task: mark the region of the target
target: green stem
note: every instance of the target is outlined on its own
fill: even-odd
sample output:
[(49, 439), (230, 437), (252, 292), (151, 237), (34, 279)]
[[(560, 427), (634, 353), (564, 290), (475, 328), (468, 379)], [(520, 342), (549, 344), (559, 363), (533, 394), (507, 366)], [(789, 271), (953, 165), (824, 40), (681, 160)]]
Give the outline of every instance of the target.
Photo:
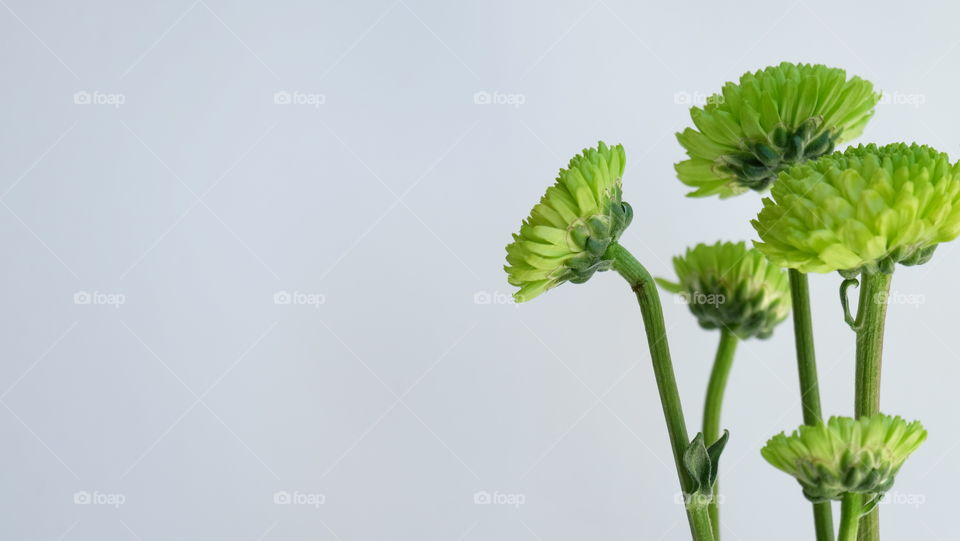
[(707, 507), (703, 506), (692, 506), (687, 509), (689, 519), (691, 524), (691, 528), (694, 533), (694, 539), (702, 541), (714, 541), (712, 523), (710, 513)]
[[(738, 343), (737, 335), (727, 329), (721, 329), (720, 338), (707, 390), (703, 416), (703, 428), (704, 442), (708, 446), (715, 442), (720, 435), (722, 401)], [(709, 506), (709, 512), (715, 541), (719, 540), (720, 536), (719, 507), (719, 482), (713, 486), (713, 499)]]
[(846, 493), (843, 498), (841, 506), (841, 518), (837, 541), (857, 541), (858, 529), (860, 524), (863, 508), (864, 495), (856, 493)]
[[(887, 307), (887, 299), (893, 274), (879, 273), (864, 273), (861, 278), (860, 299), (856, 321), (856, 355), (855, 414), (857, 418), (880, 413), (880, 391), (884, 327)], [(859, 541), (879, 541), (879, 508), (875, 509), (861, 519)]]
[(708, 446), (717, 440), (720, 436), (721, 410), (724, 392), (732, 365), (738, 340), (735, 334), (724, 328), (720, 334), (720, 338), (707, 390), (703, 419), (703, 431), (705, 444)]
[[(657, 288), (651, 275), (627, 250), (615, 242), (606, 250), (606, 257), (613, 260), (614, 269), (622, 275), (636, 294), (640, 307), (657, 385), (681, 488), (685, 495), (692, 493), (692, 482), (682, 462), (683, 454), (690, 442), (688, 437), (679, 393), (670, 355), (662, 309)], [(713, 541), (713, 534), (707, 509), (702, 506), (687, 506), (687, 514), (694, 541)]]
[[(809, 294), (809, 288), (807, 275), (794, 269), (789, 269), (789, 276), (793, 309), (793, 317), (796, 351), (804, 425), (814, 425), (822, 421), (822, 413), (813, 336), (812, 317)], [(833, 541), (833, 516), (830, 502), (813, 503), (814, 522), (817, 541)]]

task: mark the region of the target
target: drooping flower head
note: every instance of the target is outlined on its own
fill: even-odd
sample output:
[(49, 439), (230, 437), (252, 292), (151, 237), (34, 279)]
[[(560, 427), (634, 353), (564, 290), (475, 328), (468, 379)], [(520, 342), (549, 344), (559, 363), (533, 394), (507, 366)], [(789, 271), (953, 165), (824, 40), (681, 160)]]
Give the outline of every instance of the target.
[(769, 440), (760, 453), (770, 464), (796, 478), (808, 499), (815, 502), (841, 499), (844, 494), (849, 492), (880, 496), (892, 487), (896, 475), (909, 455), (926, 440), (927, 432), (918, 421), (909, 423), (901, 418), (879, 414), (855, 419), (847, 417), (831, 417), (828, 422), (813, 426), (802, 426), (789, 436), (782, 433)]
[(749, 248), (742, 242), (719, 242), (713, 245), (699, 244), (672, 260), (679, 282), (657, 279), (658, 283), (666, 290), (680, 294), (702, 327), (707, 329), (726, 328), (741, 338), (759, 337), (764, 339), (771, 334), (774, 327), (787, 317), (791, 304), (790, 289), (786, 272), (770, 263), (759, 251)]
[(844, 70), (820, 65), (785, 63), (742, 75), (738, 83), (727, 82), (720, 94), (712, 96), (704, 107), (693, 107), (690, 114), (697, 129), (688, 128), (676, 136), (690, 158), (675, 165), (680, 181), (696, 189), (688, 195), (694, 197), (717, 195), (724, 198), (742, 193), (750, 189), (761, 191), (766, 189), (786, 167), (833, 152), (835, 145), (860, 136), (881, 95), (874, 92), (872, 83), (856, 77), (848, 79)]
[(907, 265), (921, 264), (929, 260), (938, 243), (954, 240), (960, 233), (960, 165), (951, 163), (947, 155), (925, 146), (898, 143), (880, 147), (874, 145), (860, 146), (793, 167), (781, 173), (757, 218), (752, 223), (762, 241), (755, 246), (777, 265), (806, 272), (840, 271), (848, 278), (863, 272), (892, 272), (896, 263)]
[(625, 163), (625, 154), (622, 145), (609, 147), (601, 141), (596, 148), (589, 148), (571, 159), (566, 169), (561, 169), (554, 185), (549, 188), (513, 237), (513, 242), (507, 246), (507, 264), (505, 268), (509, 283), (520, 288), (513, 296), (517, 302), (527, 301), (564, 282), (584, 283), (596, 272), (612, 268), (612, 260), (604, 256), (607, 248), (618, 239), (632, 219), (632, 209), (622, 198), (621, 180)]

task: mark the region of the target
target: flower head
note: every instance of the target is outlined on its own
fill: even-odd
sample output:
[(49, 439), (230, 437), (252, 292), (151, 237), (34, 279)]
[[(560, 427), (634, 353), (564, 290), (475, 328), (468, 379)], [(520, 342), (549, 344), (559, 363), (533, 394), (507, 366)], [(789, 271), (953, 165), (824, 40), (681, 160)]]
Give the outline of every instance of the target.
[(663, 288), (682, 296), (701, 326), (707, 329), (726, 328), (741, 338), (768, 337), (775, 326), (785, 319), (789, 312), (791, 304), (790, 289), (786, 272), (770, 263), (759, 251), (749, 248), (742, 242), (719, 242), (713, 245), (699, 244), (672, 260), (679, 281), (674, 283), (661, 279), (657, 281)]
[(926, 146), (893, 144), (882, 147), (871, 145), (852, 148), (791, 168), (780, 175), (756, 220), (752, 222), (762, 241), (755, 246), (776, 264), (806, 272), (828, 272), (836, 270), (849, 277), (862, 272), (892, 272), (896, 262), (908, 265), (921, 264), (930, 259), (938, 243), (952, 240), (960, 234), (960, 164), (952, 164), (947, 155)]
[(807, 498), (815, 502), (840, 499), (847, 492), (881, 495), (890, 489), (898, 472), (908, 456), (926, 440), (927, 432), (918, 421), (908, 423), (901, 418), (878, 414), (857, 419), (845, 417), (833, 417), (825, 424), (802, 426), (789, 436), (782, 433), (769, 440), (760, 453), (773, 466), (795, 477), (800, 483)]
[(836, 145), (860, 136), (881, 95), (874, 92), (872, 83), (856, 77), (847, 79), (845, 70), (819, 65), (784, 63), (741, 76), (738, 84), (727, 82), (720, 94), (712, 96), (703, 108), (693, 107), (690, 114), (697, 129), (688, 128), (676, 136), (690, 158), (675, 165), (678, 176), (683, 183), (695, 188), (689, 195), (695, 197), (718, 195), (723, 198), (739, 194), (749, 189), (763, 191), (775, 180), (778, 172), (792, 165), (832, 152)]
[(616, 241), (632, 219), (632, 208), (622, 201), (621, 179), (625, 163), (625, 154), (622, 145), (609, 147), (601, 141), (596, 148), (584, 149), (580, 154), (571, 159), (566, 169), (561, 169), (554, 185), (549, 188), (513, 237), (513, 242), (507, 246), (507, 264), (505, 268), (509, 283), (520, 288), (513, 296), (519, 302), (528, 301), (549, 289), (565, 282), (584, 283), (597, 271), (610, 270), (613, 261), (604, 256), (609, 245)]

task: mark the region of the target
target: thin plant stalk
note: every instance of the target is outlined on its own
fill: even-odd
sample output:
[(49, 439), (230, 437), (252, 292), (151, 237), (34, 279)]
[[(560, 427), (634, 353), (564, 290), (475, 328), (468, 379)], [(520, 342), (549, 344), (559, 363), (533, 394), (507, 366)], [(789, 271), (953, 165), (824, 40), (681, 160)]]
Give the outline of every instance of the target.
[[(720, 333), (720, 338), (707, 389), (703, 417), (703, 431), (705, 444), (710, 445), (720, 437), (722, 401), (733, 362), (737, 345), (739, 340), (735, 334), (724, 327)], [(720, 540), (719, 503), (719, 482), (713, 486), (713, 498), (709, 506), (709, 512), (715, 541)]]
[[(683, 455), (689, 443), (682, 407), (669, 349), (661, 304), (657, 287), (651, 275), (627, 250), (615, 242), (606, 250), (606, 257), (613, 260), (613, 267), (628, 283), (636, 295), (640, 307), (657, 385), (681, 488), (685, 496), (690, 493), (693, 483), (683, 464)], [(709, 514), (706, 506), (686, 505), (687, 515), (694, 541), (714, 541)]]
[[(791, 292), (796, 352), (804, 425), (814, 425), (822, 421), (822, 413), (815, 353), (808, 279), (806, 274), (790, 268), (789, 273)], [(814, 522), (817, 541), (833, 541), (834, 537), (832, 508), (829, 502), (813, 503)]]
[[(887, 307), (887, 299), (893, 274), (879, 273), (864, 273), (861, 278), (859, 303), (854, 327), (856, 332), (855, 414), (857, 418), (880, 413), (880, 391), (884, 329)], [(872, 511), (861, 518), (858, 537), (859, 541), (879, 541), (879, 509), (875, 507)]]

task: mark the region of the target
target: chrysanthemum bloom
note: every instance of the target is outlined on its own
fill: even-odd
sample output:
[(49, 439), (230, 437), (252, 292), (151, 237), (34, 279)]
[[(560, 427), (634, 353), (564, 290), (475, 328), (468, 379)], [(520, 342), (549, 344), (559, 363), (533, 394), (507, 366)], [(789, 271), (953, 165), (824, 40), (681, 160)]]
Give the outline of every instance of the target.
[(690, 158), (675, 165), (680, 181), (696, 189), (688, 195), (694, 197), (717, 195), (723, 198), (739, 194), (749, 189), (763, 191), (776, 179), (777, 173), (792, 165), (833, 152), (835, 145), (860, 136), (881, 95), (874, 92), (872, 83), (856, 77), (848, 79), (844, 70), (818, 65), (785, 63), (741, 76), (738, 84), (727, 82), (720, 94), (712, 96), (703, 108), (693, 107), (690, 114), (697, 129), (688, 128), (676, 136)]
[(719, 242), (713, 245), (699, 244), (672, 260), (678, 279), (676, 283), (661, 279), (656, 280), (664, 289), (681, 295), (704, 329), (727, 329), (742, 339), (753, 337), (767, 338), (772, 332), (774, 327), (787, 317), (791, 304), (790, 288), (786, 272), (770, 263), (759, 251), (749, 248), (742, 242)]
[(507, 264), (505, 268), (509, 283), (520, 288), (513, 296), (517, 302), (528, 301), (549, 289), (566, 282), (584, 283), (596, 272), (611, 269), (613, 261), (605, 256), (606, 249), (618, 239), (632, 219), (632, 208), (622, 200), (621, 179), (625, 163), (625, 154), (622, 145), (609, 147), (601, 141), (596, 148), (586, 149), (570, 160), (568, 167), (560, 170), (556, 183), (548, 189), (507, 247)]
[(879, 414), (856, 419), (846, 417), (832, 417), (827, 423), (814, 426), (801, 426), (789, 436), (782, 433), (769, 440), (760, 453), (772, 465), (796, 478), (802, 487), (805, 497), (814, 502), (839, 500), (847, 493), (856, 493), (879, 497), (891, 488), (896, 476), (907, 457), (920, 446), (927, 436), (927, 432), (918, 421), (908, 423), (901, 418)]
[(862, 272), (892, 272), (896, 263), (907, 265), (921, 264), (929, 260), (938, 243), (949, 241), (960, 235), (960, 164), (952, 164), (947, 155), (926, 146), (897, 144), (880, 147), (870, 145), (847, 149), (805, 164), (795, 166), (781, 173), (757, 218), (751, 222), (762, 240), (755, 245), (775, 264), (805, 272), (840, 272), (850, 278)]

